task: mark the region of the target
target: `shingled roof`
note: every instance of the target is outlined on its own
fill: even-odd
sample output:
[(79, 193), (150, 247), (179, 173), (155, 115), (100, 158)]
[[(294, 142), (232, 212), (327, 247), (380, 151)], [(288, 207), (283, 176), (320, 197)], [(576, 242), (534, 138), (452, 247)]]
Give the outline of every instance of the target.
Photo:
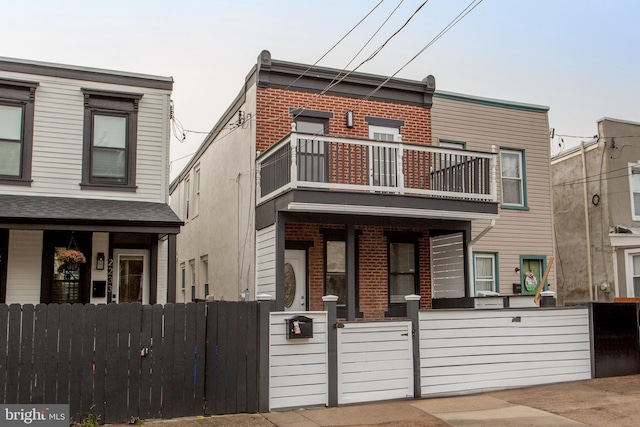
[(0, 227), (6, 224), (39, 224), (44, 226), (49, 225), (69, 225), (118, 228), (140, 227), (149, 228), (163, 228), (158, 232), (179, 232), (179, 228), (183, 223), (166, 203), (97, 199), (13, 195), (0, 195)]

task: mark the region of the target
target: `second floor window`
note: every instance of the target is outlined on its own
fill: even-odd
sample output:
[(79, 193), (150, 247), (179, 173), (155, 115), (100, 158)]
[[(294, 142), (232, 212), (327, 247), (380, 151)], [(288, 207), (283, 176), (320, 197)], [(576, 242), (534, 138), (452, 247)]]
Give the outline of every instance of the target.
[(33, 135), (34, 109), (34, 100), (37, 83), (0, 80), (0, 182), (7, 184), (20, 184), (29, 185), (31, 178), (31, 159)]
[(131, 190), (135, 191), (135, 187), (137, 140), (137, 120), (138, 104), (142, 95), (134, 94), (107, 92), (83, 89), (85, 100), (85, 107), (83, 169), (82, 187), (87, 188), (114, 188)]
[(631, 198), (632, 218), (635, 221), (640, 221), (640, 165), (630, 164), (629, 167), (629, 182)]
[(502, 203), (503, 207), (523, 208), (526, 207), (525, 198), (524, 173), (524, 151), (504, 149), (500, 151), (500, 163), (501, 177)]

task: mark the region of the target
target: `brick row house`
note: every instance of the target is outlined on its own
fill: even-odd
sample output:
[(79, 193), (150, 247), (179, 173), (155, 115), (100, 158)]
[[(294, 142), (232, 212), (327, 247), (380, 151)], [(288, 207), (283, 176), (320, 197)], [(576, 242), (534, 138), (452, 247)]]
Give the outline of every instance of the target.
[[(321, 310), (323, 295), (337, 295), (339, 316), (350, 320), (396, 318), (406, 316), (405, 295), (420, 294), (422, 307), (471, 305), (476, 292), (471, 243), (489, 232), (486, 225), (500, 218), (499, 187), (499, 146), (484, 134), (475, 145), (467, 123), (463, 135), (440, 124), (439, 139), (434, 139), (434, 109), (439, 101), (432, 75), (420, 82), (361, 73), (352, 73), (271, 59), (270, 52), (264, 50), (247, 76), (242, 90), (170, 187), (172, 207), (186, 223), (178, 239), (177, 301), (210, 297), (227, 300), (254, 299), (256, 294), (272, 294), (278, 310)], [(497, 292), (513, 289), (499, 283), (498, 272), (486, 270), (479, 288)], [(547, 135), (546, 108), (536, 106), (534, 113)], [(480, 105), (463, 98), (448, 100), (442, 97), (443, 112), (449, 104)], [(522, 175), (508, 182), (522, 188)], [(469, 136), (469, 146), (446, 142), (461, 141)], [(504, 108), (508, 103), (496, 104), (487, 108)]]
[[(0, 57), (0, 303), (96, 303), (119, 302), (163, 303), (175, 297), (175, 258), (176, 238), (182, 222), (168, 206), (170, 100), (173, 84), (172, 78)], [(70, 259), (65, 256), (76, 251)]]

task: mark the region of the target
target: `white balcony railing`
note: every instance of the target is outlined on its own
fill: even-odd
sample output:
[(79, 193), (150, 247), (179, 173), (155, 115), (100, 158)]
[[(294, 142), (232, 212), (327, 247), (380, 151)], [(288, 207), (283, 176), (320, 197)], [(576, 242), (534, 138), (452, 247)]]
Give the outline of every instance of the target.
[(360, 191), (495, 202), (497, 198), (496, 174), (497, 156), (495, 146), (492, 153), (442, 148), (428, 145), (343, 138), (292, 133), (260, 155), (257, 160), (257, 195), (258, 203), (268, 200), (290, 189), (301, 188), (327, 189), (345, 191)]

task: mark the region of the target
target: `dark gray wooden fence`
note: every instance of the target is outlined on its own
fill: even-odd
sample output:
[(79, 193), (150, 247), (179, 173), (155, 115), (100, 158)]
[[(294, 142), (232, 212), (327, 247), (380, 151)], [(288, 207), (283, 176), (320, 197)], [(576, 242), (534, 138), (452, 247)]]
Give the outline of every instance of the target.
[(0, 304), (0, 385), (0, 401), (6, 404), (69, 403), (71, 419), (80, 420), (89, 414), (97, 415), (103, 423), (122, 422), (134, 417), (144, 419), (244, 412), (257, 412), (257, 330), (257, 303), (215, 302), (159, 305), (121, 304), (99, 305), (66, 304), (10, 305)]

